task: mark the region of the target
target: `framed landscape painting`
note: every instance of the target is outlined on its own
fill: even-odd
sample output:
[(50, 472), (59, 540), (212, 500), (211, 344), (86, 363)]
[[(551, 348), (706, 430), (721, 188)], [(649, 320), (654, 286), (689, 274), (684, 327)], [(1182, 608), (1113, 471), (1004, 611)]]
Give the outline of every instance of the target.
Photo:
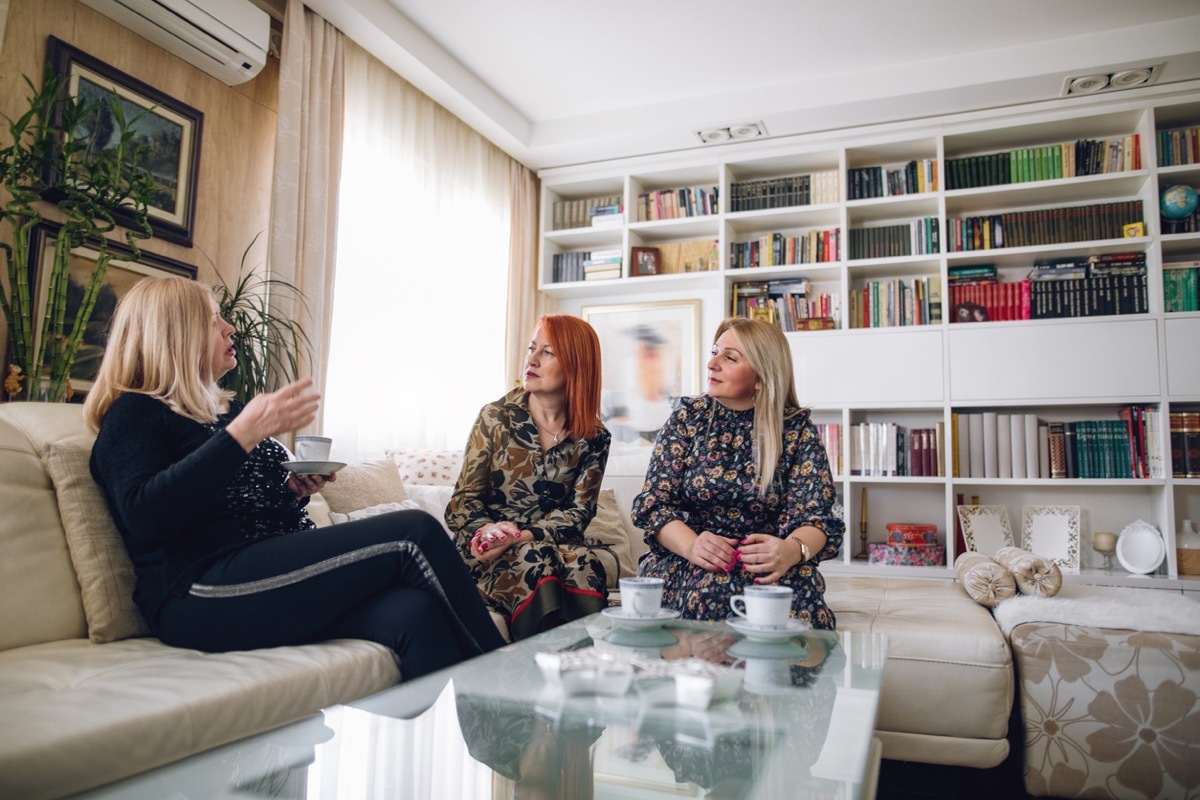
[[(47, 56), (57, 75), (65, 81), (71, 95), (96, 104), (97, 116), (92, 129), (75, 131), (81, 139), (94, 139), (93, 147), (107, 149), (113, 123), (110, 110), (113, 98), (119, 100), (122, 111), (135, 135), (135, 144), (146, 147), (149, 168), (156, 181), (149, 209), (149, 221), (155, 237), (186, 246), (192, 246), (201, 133), (203, 116), (201, 112), (108, 65), (88, 54), (51, 36)], [(118, 213), (113, 215), (117, 223), (128, 225), (132, 218)], [(53, 186), (56, 177), (48, 174), (45, 179)]]
[[(194, 279), (197, 273), (194, 266), (142, 250), (140, 261), (129, 261), (133, 253), (125, 245), (109, 240), (108, 249), (112, 255), (90, 319), (70, 373), (71, 384), (77, 399), (81, 399), (94, 382), (105, 349), (110, 322), (117, 303), (136, 282), (147, 276), (179, 275)], [(35, 308), (45, 308), (48, 276), (53, 264), (55, 243), (61, 226), (55, 223), (41, 222), (34, 228), (30, 244), (31, 294), (38, 299)], [(95, 246), (85, 245), (72, 251), (68, 280), (64, 330), (71, 331), (86, 286), (99, 254)]]
[(698, 391), (700, 304), (698, 300), (684, 300), (584, 307), (580, 315), (595, 329), (600, 340), (602, 356), (601, 417), (613, 437), (607, 473), (617, 475), (644, 475), (656, 436), (680, 397)]

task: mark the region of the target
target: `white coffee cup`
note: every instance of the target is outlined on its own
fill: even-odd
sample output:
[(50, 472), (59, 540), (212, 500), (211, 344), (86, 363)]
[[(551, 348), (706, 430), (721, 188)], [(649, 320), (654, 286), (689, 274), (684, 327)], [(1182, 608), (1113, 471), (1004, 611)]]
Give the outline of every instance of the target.
[(783, 629), (789, 621), (793, 591), (790, 587), (775, 585), (753, 585), (745, 587), (743, 594), (735, 595), (730, 598), (730, 606), (734, 613), (743, 618), (751, 625), (762, 628)]
[(660, 577), (622, 577), (619, 582), (621, 597), (621, 606), (630, 617), (647, 618), (652, 618), (660, 615), (662, 608), (662, 598), (664, 582)]
[(297, 460), (309, 462), (320, 462), (329, 461), (332, 439), (328, 437), (307, 435), (295, 436), (295, 452)]

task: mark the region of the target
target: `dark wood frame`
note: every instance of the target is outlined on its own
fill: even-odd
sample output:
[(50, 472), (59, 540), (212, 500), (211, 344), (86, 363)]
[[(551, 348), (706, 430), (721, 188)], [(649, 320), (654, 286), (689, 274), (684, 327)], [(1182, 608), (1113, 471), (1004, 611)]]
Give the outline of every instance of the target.
[[(180, 151), (177, 155), (176, 188), (176, 209), (174, 213), (154, 207), (150, 207), (149, 222), (155, 237), (188, 247), (192, 247), (203, 115), (200, 111), (177, 100), (84, 52), (54, 37), (49, 37), (47, 58), (57, 75), (66, 82), (71, 92), (76, 93), (80, 77), (111, 92), (125, 102), (140, 107), (142, 113), (156, 116), (180, 127)], [(113, 213), (115, 221), (128, 227), (133, 221), (130, 215), (119, 210)], [(57, 175), (45, 175), (48, 184), (54, 186)]]
[(635, 246), (631, 248), (630, 276), (643, 276), (660, 274), (662, 269), (661, 252), (659, 248)]

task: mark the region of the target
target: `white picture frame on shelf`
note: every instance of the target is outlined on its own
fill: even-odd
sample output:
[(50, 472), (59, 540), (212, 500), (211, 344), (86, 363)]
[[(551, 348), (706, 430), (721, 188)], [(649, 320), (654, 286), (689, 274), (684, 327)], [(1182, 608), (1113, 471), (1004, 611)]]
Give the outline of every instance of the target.
[(1078, 574), (1080, 570), (1080, 506), (1024, 506), (1022, 517), (1022, 549), (1052, 560), (1063, 573)]
[(1015, 545), (1006, 507), (997, 505), (959, 505), (957, 508), (967, 551), (980, 553), (986, 555), (994, 555), (1000, 548)]

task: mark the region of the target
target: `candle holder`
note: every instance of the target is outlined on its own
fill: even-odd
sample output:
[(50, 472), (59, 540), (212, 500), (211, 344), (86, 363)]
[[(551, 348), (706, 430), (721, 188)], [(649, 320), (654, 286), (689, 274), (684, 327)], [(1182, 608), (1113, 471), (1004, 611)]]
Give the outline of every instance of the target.
[(860, 548), (858, 552), (854, 557), (854, 560), (869, 560), (869, 554), (867, 544), (867, 533), (868, 529), (867, 514), (867, 495), (866, 486), (861, 489), (860, 512), (860, 521), (859, 525), (860, 533)]
[(1100, 568), (1107, 573), (1113, 571), (1113, 555), (1115, 554), (1116, 538), (1113, 533), (1099, 532), (1093, 535), (1093, 549), (1103, 557), (1103, 562)]

